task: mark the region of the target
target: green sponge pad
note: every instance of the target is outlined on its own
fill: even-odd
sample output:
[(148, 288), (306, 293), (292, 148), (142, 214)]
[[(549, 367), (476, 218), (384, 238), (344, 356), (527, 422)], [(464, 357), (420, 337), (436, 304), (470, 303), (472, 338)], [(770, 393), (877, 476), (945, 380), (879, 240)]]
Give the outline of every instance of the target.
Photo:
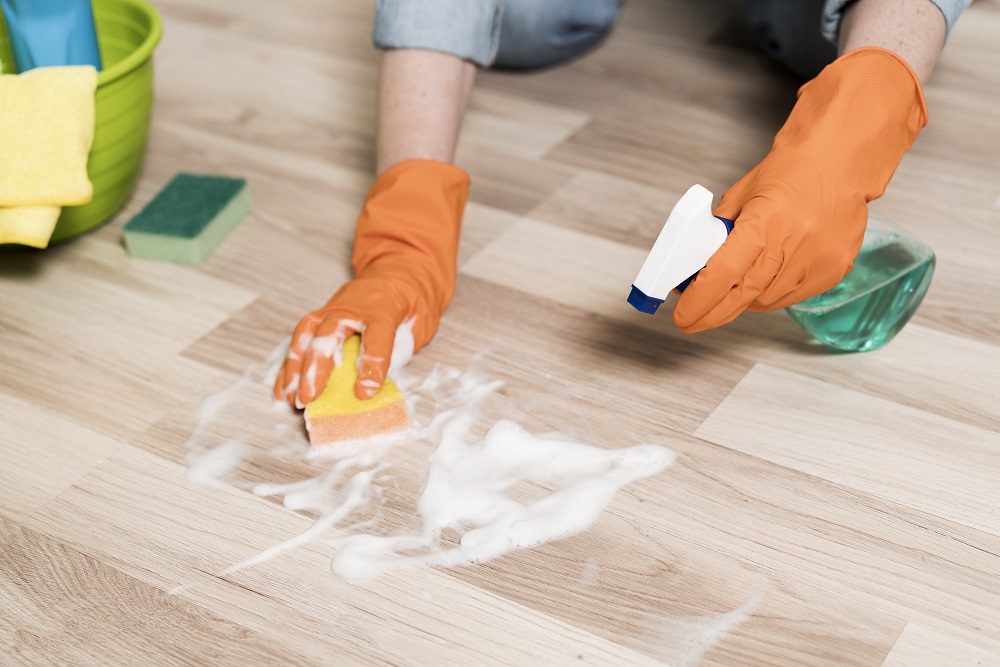
[(200, 264), (250, 210), (249, 191), (245, 179), (180, 173), (139, 213), (124, 226), (124, 240), (128, 253), (135, 257), (163, 260), (186, 264)]

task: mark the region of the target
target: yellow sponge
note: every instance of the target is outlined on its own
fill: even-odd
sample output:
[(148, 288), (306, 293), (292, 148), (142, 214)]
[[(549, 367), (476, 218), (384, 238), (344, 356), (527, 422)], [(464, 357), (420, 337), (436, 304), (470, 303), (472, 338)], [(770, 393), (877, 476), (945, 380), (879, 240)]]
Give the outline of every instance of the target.
[(357, 360), (360, 354), (360, 336), (356, 335), (346, 340), (343, 347), (344, 356), (343, 362), (333, 370), (324, 389), (317, 398), (306, 406), (305, 417), (311, 443), (315, 446), (334, 443), (339, 441), (369, 438), (374, 436), (408, 430), (410, 424), (405, 402), (397, 385), (390, 379), (386, 379), (382, 389), (373, 398), (363, 401), (356, 398), (353, 389), (358, 377)]

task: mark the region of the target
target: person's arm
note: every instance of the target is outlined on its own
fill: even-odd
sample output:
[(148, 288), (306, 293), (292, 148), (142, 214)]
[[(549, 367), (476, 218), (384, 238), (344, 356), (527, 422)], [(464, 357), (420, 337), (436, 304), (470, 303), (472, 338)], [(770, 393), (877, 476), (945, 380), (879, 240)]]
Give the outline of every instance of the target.
[(850, 271), (861, 246), (867, 221), (867, 203), (881, 195), (903, 156), (928, 120), (921, 82), (931, 72), (945, 37), (946, 23), (941, 11), (928, 0), (859, 0), (846, 8), (840, 30), (841, 56), (800, 89), (797, 102), (767, 156), (724, 194), (715, 214), (735, 221), (733, 232), (680, 297), (674, 311), (674, 321), (683, 332), (692, 333), (724, 325), (744, 311), (778, 310), (831, 289)]
[(398, 49), (383, 52), (379, 76), (377, 147), (377, 174), (402, 161), (416, 158), (451, 163), (454, 158), (455, 149), (462, 122), (474, 81), (476, 69), (472, 63), (441, 52), (412, 49)]
[(841, 23), (838, 44), (840, 55), (856, 49), (869, 46), (881, 47), (896, 53), (908, 63), (922, 83), (926, 81), (934, 67), (943, 45), (946, 31), (945, 19), (940, 10), (928, 0), (858, 0), (845, 10)]
[(475, 65), (452, 55), (430, 50), (400, 49), (383, 52), (379, 81), (377, 145), (377, 176), (359, 217), (352, 256), (353, 280), (342, 286), (323, 307), (304, 316), (293, 333), (290, 349), (274, 386), (274, 397), (303, 408), (322, 392), (347, 337), (359, 332), (362, 337), (362, 352), (355, 394), (360, 399), (372, 398), (380, 389), (392, 365), (402, 363), (431, 340), (454, 290), (459, 232), (469, 186), (469, 176), (451, 164), (462, 120), (475, 76)]

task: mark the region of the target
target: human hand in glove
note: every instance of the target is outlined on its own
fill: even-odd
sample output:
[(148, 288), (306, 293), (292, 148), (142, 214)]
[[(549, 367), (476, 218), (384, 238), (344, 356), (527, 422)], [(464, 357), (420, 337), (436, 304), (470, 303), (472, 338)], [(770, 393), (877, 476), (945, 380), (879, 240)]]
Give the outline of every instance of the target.
[(759, 311), (781, 309), (833, 288), (851, 269), (864, 239), (868, 203), (881, 195), (904, 154), (926, 123), (927, 113), (919, 79), (900, 56), (883, 48), (867, 47), (845, 53), (799, 90), (798, 100), (767, 156), (724, 194), (715, 215), (735, 220), (734, 230), (678, 300), (672, 317), (683, 332), (692, 333), (724, 325), (746, 310)]
[(274, 399), (287, 401), (294, 407), (304, 407), (321, 393), (334, 366), (342, 361), (342, 345), (349, 336), (360, 332), (362, 339), (359, 374), (354, 391), (359, 400), (373, 397), (381, 388), (393, 361), (400, 366), (430, 341), (454, 292), (460, 226), (470, 182), (466, 173), (448, 163), (414, 159), (396, 164), (379, 176), (368, 194), (358, 222), (352, 258), (355, 278), (341, 287), (323, 307), (307, 314), (294, 330), (290, 349), (274, 385)]

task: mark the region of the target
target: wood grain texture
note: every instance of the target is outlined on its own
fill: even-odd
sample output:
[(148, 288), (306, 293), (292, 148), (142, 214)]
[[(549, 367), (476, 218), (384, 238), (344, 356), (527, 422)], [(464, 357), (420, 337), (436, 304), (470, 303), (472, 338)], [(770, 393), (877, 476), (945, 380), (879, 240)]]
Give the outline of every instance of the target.
[[(578, 664), (580, 654), (602, 663), (659, 664), (653, 660), (554, 619), (531, 611), (502, 596), (467, 587), (446, 574), (427, 571), (401, 577), (391, 576), (360, 585), (343, 581), (328, 573), (330, 549), (321, 546), (301, 548), (265, 565), (218, 579), (220, 570), (306, 528), (309, 520), (245, 493), (229, 489), (211, 489), (184, 482), (183, 468), (135, 448), (127, 448), (29, 520), (32, 527), (45, 534), (58, 534), (73, 547), (157, 587), (170, 589), (177, 585), (193, 585), (179, 595), (241, 624), (250, 616), (278, 617), (293, 622), (305, 615), (312, 625), (321, 620), (328, 643), (341, 646), (343, 656), (352, 661), (398, 663), (419, 655), (421, 663), (453, 658), (492, 664), (540, 660), (548, 664)], [(122, 493), (143, 496), (143, 505), (122, 518), (118, 501)], [(68, 520), (68, 506), (79, 506), (85, 496), (87, 511), (83, 521)], [(434, 591), (433, 607), (420, 594), (421, 588)], [(506, 642), (515, 632), (519, 640), (514, 645)]]
[(141, 583), (114, 568), (79, 553), (62, 542), (43, 537), (0, 516), (0, 536), (5, 552), (0, 564), (0, 601), (5, 612), (0, 620), (0, 649), (8, 665), (92, 665), (125, 664), (187, 665), (197, 664), (244, 665), (250, 662), (277, 664), (326, 664), (318, 654), (310, 656), (283, 636), (262, 636), (240, 624), (223, 619), (175, 596), (166, 596), (158, 589)]
[[(1000, 463), (1000, 434), (964, 424), (847, 389), (758, 364), (740, 382), (694, 433), (698, 437), (821, 478), (1000, 537), (1000, 520), (993, 499), (1000, 496), (1000, 481), (994, 473)], [(808, 396), (808, 406), (795, 410), (803, 395)]]
[[(302, 314), (322, 304), (348, 276), (355, 219), (373, 177), (377, 53), (369, 44), (374, 1), (159, 0), (166, 31), (156, 55), (157, 97), (147, 159), (134, 195), (120, 215), (91, 234), (43, 252), (0, 250), (0, 664), (23, 665), (770, 665), (887, 666), (1000, 664), (1000, 527), (998, 513), (1000, 318), (1000, 126), (991, 115), (1000, 81), (1000, 1), (978, 0), (958, 22), (925, 92), (931, 119), (874, 209), (931, 244), (939, 260), (933, 286), (913, 322), (885, 349), (860, 355), (832, 354), (819, 347), (783, 313), (750, 314), (719, 330), (688, 337), (672, 327), (669, 301), (655, 317), (640, 315), (624, 304), (630, 283), (675, 200), (695, 181), (719, 194), (761, 158), (791, 106), (799, 82), (760, 52), (735, 1), (632, 0), (602, 48), (565, 66), (524, 74), (480, 73), (458, 150), (458, 164), (472, 175), (455, 296), (434, 341), (410, 363), (413, 375), (470, 364), (506, 384), (484, 404), (476, 430), (510, 417), (534, 432), (563, 432), (608, 449), (655, 441), (678, 451), (672, 468), (623, 488), (589, 532), (461, 569), (405, 569), (362, 583), (346, 583), (329, 570), (337, 539), (318, 540), (225, 576), (221, 571), (310, 527), (315, 516), (250, 492), (260, 482), (292, 482), (323, 473), (325, 463), (300, 456), (305, 437), (299, 416), (273, 412), (262, 368)], [(121, 244), (121, 227), (179, 171), (247, 177), (255, 208), (205, 263), (195, 268), (129, 259)], [(415, 527), (414, 508), (435, 443), (423, 438), (387, 452), (381, 498), (344, 522), (373, 521), (379, 533)], [(242, 455), (211, 484), (188, 479), (188, 445), (204, 400), (240, 381), (234, 403), (197, 436), (204, 447), (240, 438)]]

